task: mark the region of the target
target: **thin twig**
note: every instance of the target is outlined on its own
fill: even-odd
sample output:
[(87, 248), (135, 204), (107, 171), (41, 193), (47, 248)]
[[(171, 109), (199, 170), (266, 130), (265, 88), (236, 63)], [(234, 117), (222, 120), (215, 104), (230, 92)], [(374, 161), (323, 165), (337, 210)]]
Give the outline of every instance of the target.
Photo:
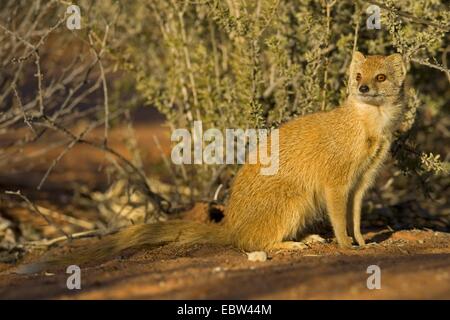
[(394, 12), (403, 18), (411, 21), (416, 23), (434, 27), (442, 31), (449, 32), (450, 30), (450, 26), (441, 25), (433, 22), (429, 20), (416, 17), (410, 13), (400, 10), (396, 8), (394, 9), (380, 2), (376, 1), (370, 1), (370, 3), (378, 6), (389, 11)]
[(104, 126), (104, 143), (106, 146), (108, 142), (109, 120), (109, 111), (108, 92), (108, 88), (103, 64), (101, 58), (104, 52), (104, 49), (106, 46), (107, 37), (109, 32), (109, 26), (107, 23), (104, 36), (101, 44), (101, 48), (99, 52), (95, 49), (91, 34), (88, 35), (91, 48), (95, 55), (100, 71), (100, 77), (102, 82), (104, 102), (105, 125)]
[(13, 84), (12, 87), (12, 89), (16, 98), (18, 102), (19, 107), (23, 115), (24, 122), (31, 130), (36, 137), (37, 135), (37, 134), (31, 123), (29, 121), (25, 112), (25, 110), (18, 92), (17, 91), (15, 84)]
[(43, 115), (42, 118), (49, 126), (63, 133), (67, 136), (73, 140), (78, 140), (78, 143), (88, 145), (97, 149), (102, 150), (116, 157), (120, 160), (139, 177), (144, 193), (148, 198), (158, 212), (161, 211), (165, 213), (170, 213), (170, 209), (171, 205), (170, 202), (160, 195), (153, 192), (148, 184), (147, 180), (144, 174), (131, 162), (122, 155), (113, 149), (109, 147), (103, 143), (97, 143), (84, 139), (80, 139), (69, 130), (59, 125), (47, 116)]
[(43, 214), (35, 204), (29, 200), (26, 196), (22, 194), (20, 190), (16, 191), (5, 191), (5, 194), (18, 196), (19, 197), (26, 202), (33, 211), (46, 220), (49, 225), (53, 226), (65, 236), (68, 240), (72, 240), (71, 236), (65, 232), (62, 228), (55, 224), (49, 219), (47, 215)]
[[(74, 233), (70, 235), (71, 239), (79, 239), (83, 238), (98, 237), (105, 236), (116, 233), (120, 230), (112, 230), (108, 231), (102, 230), (88, 230), (90, 231), (85, 231), (77, 233)], [(48, 239), (30, 242), (23, 243), (25, 247), (37, 247), (42, 246), (49, 247), (57, 243), (64, 241), (68, 240), (67, 239), (66, 237), (59, 237), (48, 240), (46, 240)]]
[[(327, 90), (328, 76), (328, 72), (329, 60), (328, 53), (325, 53), (324, 60), (324, 72), (322, 92), (322, 103), (321, 110), (326, 110), (327, 106)], [(326, 28), (325, 49), (329, 46), (331, 34), (331, 10), (334, 5), (335, 5), (336, 1), (337, 0), (328, 1), (330, 0), (325, 0), (326, 6)]]
[(422, 59), (415, 58), (411, 58), (411, 61), (428, 67), (441, 71), (445, 73), (449, 81), (450, 81), (450, 70), (445, 68), (442, 66), (435, 64), (429, 62), (429, 61)]

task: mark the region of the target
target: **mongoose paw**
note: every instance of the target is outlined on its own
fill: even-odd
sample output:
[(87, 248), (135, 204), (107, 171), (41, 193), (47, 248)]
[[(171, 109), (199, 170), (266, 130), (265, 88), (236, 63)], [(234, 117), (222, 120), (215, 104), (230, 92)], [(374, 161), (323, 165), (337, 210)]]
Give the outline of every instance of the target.
[(360, 248), (367, 248), (380, 246), (380, 244), (375, 242), (371, 242), (366, 244), (362, 247)]
[(273, 250), (282, 251), (294, 251), (307, 249), (308, 247), (309, 246), (302, 242), (289, 241), (285, 241), (277, 244), (272, 247)]
[(360, 247), (364, 247), (366, 244), (364, 238), (361, 236), (356, 236), (355, 239), (356, 237), (356, 241)]
[(352, 238), (350, 237), (345, 237), (337, 240), (338, 242), (339, 247), (343, 249), (352, 249), (353, 247), (352, 242)]
[(313, 244), (316, 243), (324, 243), (327, 241), (319, 235), (315, 234), (311, 234), (302, 239), (301, 242), (307, 245)]

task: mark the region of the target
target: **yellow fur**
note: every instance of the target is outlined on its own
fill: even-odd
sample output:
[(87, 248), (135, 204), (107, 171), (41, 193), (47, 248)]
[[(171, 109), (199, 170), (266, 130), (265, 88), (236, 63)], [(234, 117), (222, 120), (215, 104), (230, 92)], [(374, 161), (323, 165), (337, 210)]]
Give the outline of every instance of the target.
[[(207, 225), (184, 221), (176, 221), (154, 224), (133, 226), (102, 240), (94, 248), (88, 248), (63, 259), (49, 260), (49, 264), (79, 263), (115, 254), (127, 248), (144, 245), (158, 245), (169, 242), (231, 244), (246, 251), (297, 248), (296, 243), (291, 241), (310, 221), (314, 221), (322, 212), (327, 212), (330, 219), (338, 242), (341, 247), (351, 247), (350, 234), (360, 246), (365, 245), (360, 229), (361, 204), (365, 191), (369, 188), (388, 153), (394, 131), (400, 123), (403, 110), (402, 98), (405, 69), (400, 55), (365, 57), (357, 51), (353, 57), (350, 69), (349, 97), (341, 107), (327, 112), (321, 112), (297, 118), (281, 126), (279, 146), (279, 169), (277, 175), (260, 175), (260, 164), (244, 165), (235, 177), (229, 201), (225, 210), (225, 217), (221, 226)], [(359, 89), (366, 84), (370, 90), (366, 95), (362, 95)], [(386, 81), (380, 82), (376, 77), (380, 74), (386, 75)]]
[[(276, 248), (285, 240), (293, 239), (299, 230), (303, 229), (308, 221), (313, 221), (324, 209), (328, 212), (339, 246), (350, 247), (352, 243), (347, 234), (352, 234), (359, 245), (365, 245), (360, 230), (360, 214), (363, 195), (372, 183), (379, 168), (388, 153), (393, 133), (400, 123), (403, 109), (402, 90), (405, 74), (405, 69), (400, 55), (365, 57), (356, 51), (350, 69), (350, 94), (344, 105), (331, 111), (317, 113), (298, 118), (287, 123), (280, 128), (280, 160), (278, 174), (271, 176), (259, 175), (259, 165), (245, 165), (236, 176), (231, 192), (231, 196), (225, 214), (225, 225), (229, 231), (234, 245), (246, 250), (256, 250)], [(369, 96), (361, 96), (358, 90), (361, 85), (369, 85)], [(382, 82), (375, 80), (378, 74), (386, 74), (386, 80)], [(356, 73), (361, 73), (361, 80), (356, 80)]]

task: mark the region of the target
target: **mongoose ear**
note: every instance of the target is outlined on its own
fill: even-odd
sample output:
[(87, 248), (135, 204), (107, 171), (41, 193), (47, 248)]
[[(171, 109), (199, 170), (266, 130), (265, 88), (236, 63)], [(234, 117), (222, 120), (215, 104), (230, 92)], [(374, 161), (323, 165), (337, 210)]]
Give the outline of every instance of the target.
[(353, 54), (352, 59), (350, 66), (350, 74), (352, 75), (356, 66), (359, 65), (364, 62), (366, 58), (365, 57), (361, 52), (357, 51), (356, 50)]
[(395, 73), (397, 78), (402, 82), (405, 78), (406, 74), (406, 65), (402, 55), (398, 53), (397, 53), (390, 55), (386, 58), (386, 62), (389, 67), (393, 69)]
[(365, 60), (365, 56), (360, 52), (358, 51), (356, 51), (353, 53), (352, 62), (363, 62)]

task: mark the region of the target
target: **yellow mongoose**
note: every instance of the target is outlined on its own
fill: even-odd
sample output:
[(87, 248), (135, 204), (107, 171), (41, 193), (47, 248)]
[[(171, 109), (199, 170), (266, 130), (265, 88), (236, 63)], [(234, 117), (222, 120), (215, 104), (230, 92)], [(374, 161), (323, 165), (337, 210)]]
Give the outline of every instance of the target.
[(40, 270), (47, 264), (80, 263), (113, 255), (127, 248), (145, 245), (158, 245), (170, 242), (189, 243), (209, 243), (230, 244), (246, 251), (301, 248), (297, 242), (291, 241), (305, 226), (308, 221), (312, 221), (322, 212), (327, 212), (339, 245), (345, 248), (352, 247), (351, 235), (361, 247), (365, 244), (360, 228), (361, 206), (363, 195), (373, 181), (376, 174), (388, 153), (393, 134), (401, 122), (403, 113), (403, 87), (406, 71), (401, 55), (395, 54), (388, 56), (365, 56), (359, 52), (355, 52), (350, 66), (349, 95), (345, 103), (340, 107), (327, 112), (320, 112), (295, 119), (281, 126), (279, 134), (279, 169), (276, 175), (261, 175), (259, 165), (244, 165), (235, 178), (222, 225), (209, 225), (186, 221), (172, 221), (154, 224), (145, 224), (132, 226), (99, 241), (95, 247), (84, 249), (66, 258), (45, 261), (22, 269), (30, 272)]

